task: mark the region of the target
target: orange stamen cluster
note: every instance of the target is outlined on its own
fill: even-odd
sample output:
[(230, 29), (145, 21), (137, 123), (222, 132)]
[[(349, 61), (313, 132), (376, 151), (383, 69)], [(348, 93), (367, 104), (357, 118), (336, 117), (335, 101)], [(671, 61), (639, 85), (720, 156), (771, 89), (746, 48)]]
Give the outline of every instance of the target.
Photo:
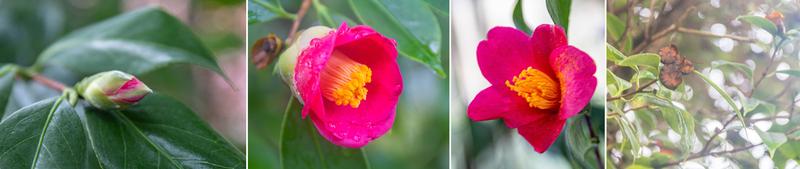
[(322, 96), (340, 106), (344, 105), (348, 105), (354, 108), (358, 108), (361, 102), (365, 100), (368, 92), (366, 84), (371, 82), (372, 70), (367, 66), (357, 62), (338, 52), (334, 52), (322, 72), (321, 76)]
[(560, 92), (558, 83), (551, 78), (546, 74), (529, 66), (528, 68), (521, 71), (519, 75), (513, 77), (512, 82), (506, 81), (505, 83), (512, 91), (517, 92), (517, 95), (524, 98), (528, 102), (530, 107), (534, 107), (540, 109), (549, 109), (559, 105), (560, 99)]

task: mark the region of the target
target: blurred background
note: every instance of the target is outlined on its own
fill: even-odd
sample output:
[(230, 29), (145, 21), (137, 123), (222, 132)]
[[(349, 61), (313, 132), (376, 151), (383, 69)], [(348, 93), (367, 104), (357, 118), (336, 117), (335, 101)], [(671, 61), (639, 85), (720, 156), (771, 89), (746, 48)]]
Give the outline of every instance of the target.
[[(38, 54), (50, 44), (74, 30), (128, 11), (150, 6), (159, 6), (178, 18), (191, 28), (194, 32), (216, 56), (216, 60), (224, 71), (231, 79), (231, 84), (226, 83), (222, 77), (206, 69), (187, 65), (172, 65), (138, 77), (157, 92), (176, 98), (196, 112), (217, 131), (244, 152), (246, 144), (245, 73), (245, 61), (244, 44), (246, 16), (244, 0), (72, 0), (54, 1), (48, 0), (34, 0), (30, 1), (0, 1), (0, 63), (15, 63), (26, 67), (34, 63)], [(31, 102), (59, 94), (41, 85), (34, 84), (28, 89), (14, 87), (13, 97)], [(42, 73), (49, 77), (58, 77), (60, 81), (68, 85), (73, 84), (82, 78), (71, 74), (67, 71), (56, 68), (48, 68)], [(41, 93), (30, 98), (29, 94), (21, 93), (31, 91)]]
[[(480, 41), (486, 39), (486, 34), (492, 27), (499, 26), (514, 27), (512, 14), (516, 1), (508, 0), (504, 1), (488, 0), (453, 0), (452, 5), (452, 59), (451, 108), (452, 135), (451, 148), (451, 168), (571, 168), (563, 133), (547, 152), (540, 154), (536, 153), (533, 148), (516, 130), (507, 128), (501, 120), (475, 122), (466, 117), (466, 109), (471, 100), (482, 90), (491, 84), (482, 76), (477, 62), (476, 49)], [(605, 72), (602, 68), (605, 64), (604, 41), (605, 31), (604, 0), (573, 0), (568, 37), (569, 44), (575, 46), (588, 53), (594, 60), (599, 69), (595, 75), (598, 79), (598, 85), (591, 102), (592, 108), (592, 125), (602, 135), (598, 137), (603, 139), (605, 78)], [(528, 26), (534, 28), (541, 24), (553, 24), (547, 10), (545, 1), (537, 0), (522, 0), (523, 16)]]
[[(728, 151), (753, 145), (759, 145), (740, 152), (710, 156), (685, 161), (673, 167), (686, 168), (800, 168), (795, 160), (779, 159), (778, 153), (772, 158), (768, 151), (757, 131), (772, 131), (796, 125), (795, 119), (790, 119), (800, 100), (797, 77), (784, 74), (763, 73), (800, 68), (800, 45), (796, 39), (790, 40), (776, 51), (774, 63), (769, 63), (776, 41), (770, 33), (737, 18), (746, 15), (764, 17), (774, 11), (783, 12), (786, 31), (800, 27), (800, 1), (790, 0), (763, 0), (741, 1), (709, 0), (648, 0), (642, 1), (608, 0), (609, 29), (618, 28), (622, 29), (629, 20), (632, 25), (628, 34), (632, 39), (632, 46), (627, 49), (612, 37), (607, 41), (628, 55), (644, 52), (655, 53), (661, 48), (672, 44), (676, 45), (681, 55), (694, 62), (694, 69), (699, 71), (731, 95), (736, 107), (749, 107), (753, 101), (772, 108), (768, 109), (755, 108), (744, 117), (749, 127), (745, 127), (737, 120), (727, 125), (727, 120), (733, 118), (733, 109), (720, 94), (696, 75), (684, 76), (683, 87), (675, 91), (683, 99), (675, 99), (673, 103), (683, 108), (692, 115), (696, 124), (690, 145), (680, 145), (682, 136), (662, 122), (647, 122), (654, 116), (644, 112), (625, 111), (623, 117), (638, 127), (641, 150), (638, 158), (629, 152), (620, 149), (624, 137), (618, 123), (608, 122), (609, 159), (618, 169), (640, 161), (647, 161), (653, 159), (664, 159), (679, 161), (688, 155), (697, 155), (707, 145), (711, 151)], [(663, 30), (673, 24), (679, 24), (681, 29), (659, 39), (643, 39), (644, 25), (652, 25), (651, 33)], [(751, 78), (743, 71), (724, 66), (714, 66), (723, 62), (730, 62), (742, 65), (753, 71)], [(614, 73), (626, 80), (634, 72), (617, 68)], [(767, 75), (755, 90), (753, 83), (762, 75)], [(722, 131), (714, 142), (708, 141), (717, 131)], [(647, 90), (658, 90), (657, 84)], [(791, 138), (785, 146), (797, 139)]]
[[(397, 60), (403, 77), (404, 89), (400, 97), (394, 124), (391, 130), (363, 148), (370, 166), (383, 169), (428, 168), (448, 168), (448, 78), (442, 78), (420, 63), (414, 62), (403, 56), (398, 56)], [(248, 158), (249, 168), (260, 169), (280, 168), (279, 149), (281, 126), (288, 101), (292, 95), (289, 88), (278, 75), (273, 73), (274, 64), (269, 65), (263, 70), (256, 69), (254, 64), (248, 62), (248, 78), (249, 136), (249, 149)], [(270, 18), (266, 19), (257, 18), (248, 25), (249, 32), (248, 46), (269, 33), (275, 33), (278, 37), (285, 38), (291, 28), (293, 20), (282, 17), (262, 9), (260, 13), (250, 14), (253, 18), (257, 17)], [(320, 2), (326, 6), (336, 20), (346, 20), (350, 26), (357, 25), (353, 22), (357, 19), (347, 0), (326, 0)], [(296, 0), (249, 0), (250, 9), (262, 8), (266, 3), (280, 4), (287, 13), (296, 14), (302, 1)], [(319, 21), (318, 15), (313, 7), (308, 10), (300, 26), (300, 30), (311, 26), (322, 25)], [(442, 56), (441, 60), (444, 70), (448, 69), (449, 61), (447, 51), (440, 51)], [(403, 9), (396, 6), (389, 6), (389, 12), (396, 15), (395, 11)], [(438, 51), (439, 44), (429, 44), (434, 52)], [(447, 39), (446, 33), (441, 35), (445, 43)]]

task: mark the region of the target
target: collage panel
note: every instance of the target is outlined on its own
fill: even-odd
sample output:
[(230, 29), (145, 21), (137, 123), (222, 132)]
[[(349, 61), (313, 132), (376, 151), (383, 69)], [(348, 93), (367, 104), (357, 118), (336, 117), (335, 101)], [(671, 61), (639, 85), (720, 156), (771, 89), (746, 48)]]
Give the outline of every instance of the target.
[[(40, 169), (63, 168), (85, 169), (110, 168), (246, 168), (246, 142), (245, 67), (246, 55), (244, 51), (246, 5), (242, 2), (219, 0), (198, 1), (182, 0), (75, 0), (65, 1), (34, 0), (30, 1), (0, 1), (0, 169)], [(226, 20), (222, 18), (242, 18)]]
[(603, 168), (604, 136), (604, 92), (605, 84), (603, 43), (605, 34), (604, 17), (604, 0), (562, 1), (540, 1), (520, 0), (516, 1), (464, 0), (454, 0), (452, 4), (452, 46), (451, 117), (451, 168)]
[(608, 127), (607, 144), (608, 168), (800, 168), (796, 160), (800, 138), (797, 133), (800, 117), (795, 116), (800, 90), (796, 84), (798, 75), (798, 49), (797, 32), (800, 4), (796, 1), (751, 1), (649, 0), (641, 1), (609, 0), (607, 11), (608, 36), (606, 41), (608, 78), (607, 121)]
[(313, 168), (345, 168), (349, 169), (370, 168), (448, 168), (448, 136), (449, 26), (449, 9), (447, 0), (259, 0), (249, 0), (248, 21), (250, 54), (249, 75), (249, 168)]

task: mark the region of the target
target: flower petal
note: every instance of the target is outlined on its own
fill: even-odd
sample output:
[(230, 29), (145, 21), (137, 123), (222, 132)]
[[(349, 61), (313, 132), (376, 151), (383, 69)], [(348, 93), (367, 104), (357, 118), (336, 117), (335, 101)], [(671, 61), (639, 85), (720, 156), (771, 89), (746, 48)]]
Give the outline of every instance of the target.
[(372, 82), (365, 85), (368, 90), (367, 99), (361, 102), (358, 108), (353, 108), (349, 106), (339, 106), (328, 100), (323, 99), (325, 114), (315, 114), (311, 117), (317, 128), (323, 136), (334, 144), (351, 148), (358, 148), (383, 135), (390, 129), (394, 121), (398, 100), (403, 88), (402, 78), (396, 61), (397, 53), (394, 41), (379, 34), (368, 27), (362, 26), (356, 26), (351, 29), (344, 26), (337, 31), (335, 51), (340, 52), (354, 61), (367, 65), (373, 73)]
[(547, 116), (558, 114), (554, 109), (550, 110), (544, 110), (529, 106), (528, 102), (523, 98), (516, 95), (513, 91), (507, 90), (510, 93), (515, 97), (509, 97), (510, 104), (506, 105), (509, 111), (504, 114), (503, 117), (505, 124), (510, 128), (516, 128), (527, 125), (538, 120)]
[(566, 121), (554, 115), (546, 116), (541, 118), (530, 124), (520, 127), (518, 131), (534, 148), (538, 153), (542, 153), (546, 151), (553, 143), (557, 139), (561, 132)]
[(325, 113), (323, 105), (323, 98), (320, 86), (320, 73), (324, 67), (333, 52), (334, 44), (336, 41), (336, 37), (332, 32), (325, 37), (313, 39), (308, 46), (304, 49), (298, 57), (294, 72), (294, 86), (296, 86), (299, 94), (304, 104), (302, 113), (304, 119), (311, 112), (323, 114)]
[[(536, 61), (532, 56), (531, 45), (526, 34), (516, 29), (508, 27), (495, 27), (488, 32), (487, 39), (480, 42), (477, 49), (477, 54), (478, 64), (484, 77), (493, 85), (504, 85), (506, 80), (510, 80), (516, 75)], [(541, 62), (545, 62), (544, 58)]]
[(490, 120), (500, 118), (509, 110), (510, 101), (506, 92), (493, 86), (487, 88), (483, 90), (473, 99), (469, 105), (467, 110), (467, 114), (469, 118), (475, 121), (479, 121)]
[(531, 37), (532, 55), (529, 57), (534, 57), (535, 62), (531, 63), (534, 68), (541, 71), (546, 74), (551, 75), (552, 78), (555, 78), (551, 66), (547, 60), (555, 48), (567, 45), (567, 39), (563, 29), (559, 26), (547, 24), (542, 24), (535, 29)]
[(597, 83), (597, 79), (593, 76), (596, 70), (596, 65), (590, 56), (579, 49), (572, 46), (563, 46), (554, 50), (549, 59), (550, 64), (554, 66), (555, 73), (557, 76), (561, 85), (561, 105), (559, 115), (560, 119), (564, 120), (575, 115), (584, 108), (591, 98), (595, 90)]

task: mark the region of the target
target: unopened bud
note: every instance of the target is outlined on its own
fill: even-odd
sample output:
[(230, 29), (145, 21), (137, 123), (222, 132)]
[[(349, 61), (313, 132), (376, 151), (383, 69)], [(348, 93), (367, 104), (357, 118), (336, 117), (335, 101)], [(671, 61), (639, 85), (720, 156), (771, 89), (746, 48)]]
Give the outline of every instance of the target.
[(100, 73), (94, 75), (86, 78), (77, 83), (75, 87), (80, 95), (87, 101), (94, 106), (103, 109), (121, 109), (138, 102), (148, 94), (152, 93), (152, 90), (134, 76), (123, 72), (114, 70)]

